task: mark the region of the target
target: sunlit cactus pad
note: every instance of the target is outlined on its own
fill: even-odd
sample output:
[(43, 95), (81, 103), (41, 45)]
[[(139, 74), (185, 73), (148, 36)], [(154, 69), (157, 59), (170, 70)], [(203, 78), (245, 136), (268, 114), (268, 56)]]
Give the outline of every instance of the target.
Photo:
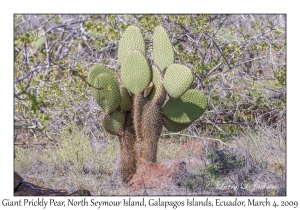
[(183, 124), (186, 123), (190, 123), (194, 121), (200, 117), (204, 112), (207, 106), (207, 99), (204, 93), (198, 90), (191, 90), (193, 89), (189, 90), (183, 95), (179, 98), (170, 98), (167, 102), (162, 109), (163, 115), (169, 119), (175, 122)]
[(125, 119), (125, 114), (117, 110), (108, 115), (107, 116), (106, 114), (103, 120), (103, 125), (106, 131), (111, 134), (116, 135), (120, 135), (123, 130)]
[(140, 93), (149, 85), (151, 77), (151, 74), (149, 66), (145, 57), (141, 52), (137, 51), (134, 50), (127, 53), (126, 57), (121, 68), (121, 78), (122, 82), (124, 85), (128, 90), (129, 91), (134, 94)]
[(136, 50), (140, 51), (144, 56), (145, 54), (145, 43), (142, 35), (138, 27), (134, 26), (129, 26), (125, 31), (120, 41), (118, 51), (118, 59), (122, 65), (123, 63), (127, 53), (131, 50)]
[(94, 84), (96, 88), (104, 88), (99, 90), (96, 89), (96, 90), (92, 92), (96, 100), (99, 105), (104, 111), (106, 114), (110, 114), (112, 112), (117, 109), (120, 103), (120, 93), (118, 85), (112, 76), (104, 73), (97, 76), (95, 80)]
[(174, 98), (177, 98), (184, 94), (188, 89), (192, 83), (194, 79), (194, 77), (191, 70), (187, 67), (179, 64), (173, 64), (168, 67), (164, 77), (164, 84), (165, 88), (170, 96)]
[(161, 71), (165, 72), (166, 68), (170, 65), (174, 63), (174, 52), (170, 41), (168, 35), (165, 30), (162, 26), (158, 26), (154, 28), (153, 41), (153, 54), (154, 64), (158, 66), (161, 70)]
[(174, 132), (178, 132), (185, 129), (191, 125), (191, 123), (187, 123), (183, 124), (175, 122), (172, 122), (174, 121), (167, 119), (169, 118), (164, 118), (164, 120), (163, 124), (167, 130)]

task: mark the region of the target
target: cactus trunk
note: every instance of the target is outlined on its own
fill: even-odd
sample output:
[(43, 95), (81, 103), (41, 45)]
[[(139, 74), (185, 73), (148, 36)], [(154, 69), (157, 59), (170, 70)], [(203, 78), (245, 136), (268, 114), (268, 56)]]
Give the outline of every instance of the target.
[(186, 128), (202, 115), (206, 108), (207, 104), (207, 100), (205, 94), (198, 90), (191, 89), (194, 78), (193, 72), (187, 67), (179, 64), (174, 64), (174, 54), (172, 46), (167, 33), (162, 26), (157, 26), (154, 31), (153, 40), (153, 65), (150, 67), (146, 58), (146, 49), (142, 34), (138, 28), (134, 26), (128, 27), (123, 35), (119, 44), (118, 57), (121, 65), (120, 69), (121, 75), (118, 79), (117, 74), (111, 72), (104, 66), (96, 65), (90, 70), (88, 79), (90, 84), (97, 88), (91, 90), (97, 102), (105, 113), (105, 115), (102, 125), (108, 133), (119, 136), (120, 144), (120, 171), (123, 182), (129, 182), (131, 178), (137, 169), (141, 160), (152, 162), (156, 162), (158, 143), (163, 126), (170, 131), (179, 131)]
[(119, 137), (120, 141), (121, 173), (122, 180), (127, 183), (136, 171), (136, 169), (141, 161), (142, 160), (150, 162), (156, 162), (157, 156), (157, 147), (159, 139), (162, 129), (162, 118), (161, 107), (149, 100), (144, 106), (144, 99), (142, 95), (136, 95), (134, 101), (134, 107), (133, 113), (129, 112), (126, 115), (124, 131)]
[(142, 149), (143, 141), (141, 129), (141, 121), (143, 109), (144, 101), (143, 95), (141, 94), (137, 94), (134, 96), (133, 103), (133, 122), (136, 139), (135, 144), (135, 149), (137, 160), (137, 165), (139, 162), (140, 158), (142, 155)]
[(122, 181), (126, 183), (130, 181), (131, 178), (136, 171), (136, 157), (135, 144), (136, 138), (134, 130), (133, 121), (131, 112), (128, 112), (126, 116), (125, 122), (125, 126), (123, 134), (119, 136), (120, 144), (120, 170)]
[(143, 141), (142, 155), (141, 158), (147, 161), (152, 162), (156, 162), (157, 156), (157, 147), (159, 139), (162, 129), (162, 119), (161, 108), (156, 104), (151, 101), (150, 101), (144, 106), (141, 124), (142, 133)]

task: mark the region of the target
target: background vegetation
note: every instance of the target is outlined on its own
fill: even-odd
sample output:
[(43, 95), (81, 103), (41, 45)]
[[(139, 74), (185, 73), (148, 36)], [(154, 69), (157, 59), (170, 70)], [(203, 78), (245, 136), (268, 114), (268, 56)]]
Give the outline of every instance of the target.
[[(175, 52), (175, 63), (183, 63), (191, 69), (196, 77), (195, 88), (204, 91), (208, 98), (208, 109), (200, 119), (196, 121), (187, 129), (179, 133), (163, 133), (160, 143), (158, 160), (177, 158), (173, 150), (188, 140), (201, 138), (216, 139), (231, 146), (238, 145), (239, 151), (230, 151), (242, 158), (246, 151), (263, 168), (267, 169), (270, 164), (282, 164), (282, 170), (277, 173), (280, 177), (285, 177), (285, 153), (286, 131), (286, 16), (281, 14), (269, 15), (216, 15), (129, 15), (107, 14), (95, 15), (14, 15), (14, 117), (15, 169), (25, 176), (42, 178), (45, 186), (65, 188), (71, 190), (82, 186), (91, 190), (96, 194), (126, 194), (126, 189), (120, 190), (121, 183), (117, 181), (118, 151), (118, 142), (111, 136), (105, 132), (99, 119), (103, 114), (91, 95), (86, 79), (89, 70), (95, 63), (102, 63), (118, 73), (120, 67), (117, 56), (118, 42), (124, 30), (130, 25), (135, 24), (141, 29), (148, 47), (147, 59), (152, 60), (152, 35), (154, 26), (162, 24), (168, 32)], [(183, 185), (192, 192), (200, 182), (196, 176)], [(208, 170), (210, 174), (218, 175), (218, 164), (213, 164)], [(56, 181), (48, 170), (61, 172)], [(63, 181), (63, 186), (56, 183), (65, 179), (73, 181)], [(40, 170), (42, 166), (47, 168), (47, 171)], [(198, 175), (202, 173), (193, 171)], [(271, 150), (273, 155), (269, 155)]]

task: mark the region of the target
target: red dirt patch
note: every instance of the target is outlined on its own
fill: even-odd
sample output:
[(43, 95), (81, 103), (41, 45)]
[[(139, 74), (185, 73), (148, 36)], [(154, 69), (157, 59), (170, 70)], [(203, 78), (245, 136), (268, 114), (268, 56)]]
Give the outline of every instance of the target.
[(155, 189), (156, 190), (167, 190), (173, 186), (183, 178), (187, 172), (186, 169), (186, 163), (182, 161), (169, 160), (162, 163), (154, 163), (150, 162), (142, 161), (137, 171), (134, 175), (130, 181), (127, 186), (129, 188), (129, 192), (134, 193), (141, 190)]

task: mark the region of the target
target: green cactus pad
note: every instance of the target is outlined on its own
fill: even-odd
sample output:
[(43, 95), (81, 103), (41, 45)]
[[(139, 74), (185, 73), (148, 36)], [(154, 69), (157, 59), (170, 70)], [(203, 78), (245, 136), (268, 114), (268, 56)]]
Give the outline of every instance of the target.
[(147, 61), (145, 57), (141, 52), (133, 50), (129, 52), (124, 60), (123, 64), (121, 67), (121, 79), (124, 85), (127, 89), (129, 91), (134, 94), (141, 93), (148, 85), (150, 81), (151, 77), (151, 73)]
[(100, 90), (94, 89), (93, 94), (96, 100), (99, 105), (104, 111), (106, 114), (110, 114), (112, 112), (117, 109), (120, 103), (120, 93), (118, 85), (112, 77), (111, 75), (103, 73), (97, 76), (94, 83), (96, 88), (104, 88)]
[(194, 79), (194, 77), (191, 70), (187, 67), (179, 64), (171, 64), (167, 69), (164, 78), (164, 85), (166, 90), (171, 97), (176, 98), (180, 97), (182, 95), (188, 90), (192, 83)]
[(140, 31), (138, 27), (134, 26), (129, 26), (125, 31), (119, 43), (118, 54), (118, 59), (122, 65), (127, 54), (130, 50), (136, 50), (140, 51), (144, 56), (145, 54), (145, 44), (142, 33)]
[(164, 120), (163, 124), (167, 130), (174, 132), (178, 132), (183, 130), (185, 129), (191, 125), (191, 123), (187, 123), (183, 124), (175, 122), (172, 122), (174, 121), (167, 119), (169, 118), (164, 118)]
[(193, 89), (189, 90), (183, 95), (179, 98), (175, 99), (176, 98), (170, 98), (167, 102), (162, 109), (162, 112), (164, 116), (173, 121), (181, 124), (190, 123), (194, 121), (200, 117), (203, 113), (205, 110), (207, 106), (207, 99), (204, 93), (198, 90), (191, 90)]
[(174, 52), (170, 41), (167, 33), (163, 27), (162, 26), (158, 26), (154, 28), (153, 41), (153, 54), (154, 64), (158, 66), (162, 71), (164, 74), (165, 72), (167, 67), (172, 64), (174, 63)]
[(94, 82), (96, 78), (98, 75), (103, 73), (108, 74), (112, 76), (117, 83), (117, 78), (115, 76), (113, 72), (104, 66), (98, 65), (98, 64), (94, 66), (90, 69), (88, 77), (88, 82), (92, 85), (94, 86)]
[(131, 109), (132, 105), (130, 96), (126, 88), (125, 87), (121, 87), (120, 89), (121, 99), (119, 107), (120, 111), (124, 112), (132, 110)]
[(149, 96), (149, 99), (153, 101), (153, 102), (157, 104), (161, 104), (165, 101), (166, 95), (166, 91), (164, 86), (163, 85), (163, 75), (161, 71), (156, 65), (152, 65), (152, 81), (154, 85), (151, 92)]
[(125, 114), (117, 110), (108, 115), (107, 116), (106, 114), (103, 120), (103, 126), (108, 133), (115, 135), (120, 135), (122, 132), (124, 128), (125, 116)]

